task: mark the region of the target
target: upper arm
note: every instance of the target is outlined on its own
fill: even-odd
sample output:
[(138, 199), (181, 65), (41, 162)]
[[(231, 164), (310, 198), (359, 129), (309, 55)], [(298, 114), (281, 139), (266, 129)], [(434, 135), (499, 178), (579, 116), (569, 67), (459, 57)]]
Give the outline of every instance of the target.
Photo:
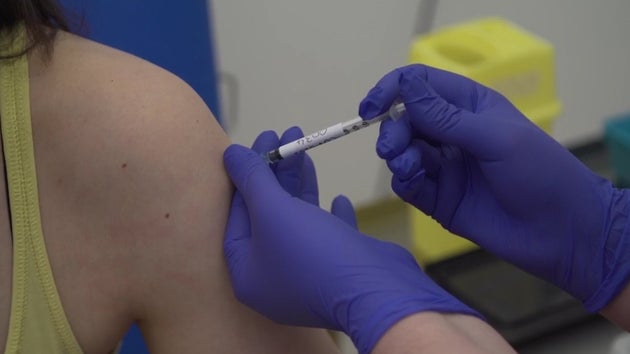
[[(65, 121), (63, 129), (53, 125), (41, 130), (60, 135), (49, 145), (66, 158), (50, 168), (72, 179), (72, 192), (77, 218), (99, 241), (103, 248), (98, 262), (108, 263), (106, 274), (98, 275), (112, 284), (108, 298), (118, 302), (116, 306), (126, 309), (129, 318), (138, 322), (153, 353), (190, 352), (232, 352), (263, 353), (298, 352), (328, 353), (336, 349), (325, 331), (280, 326), (240, 304), (233, 296), (223, 255), (222, 241), (233, 189), (223, 168), (222, 155), (229, 141), (205, 104), (191, 88), (173, 75), (139, 60), (106, 55), (106, 59), (78, 58), (75, 65), (100, 68), (96, 76), (79, 75), (71, 80), (64, 80), (66, 87), (50, 92), (70, 92), (73, 121)], [(62, 96), (57, 104), (64, 104)]]
[(128, 119), (120, 122), (124, 127), (115, 139), (125, 149), (119, 150), (111, 162), (119, 190), (114, 207), (117, 211), (110, 225), (111, 230), (129, 249), (130, 258), (123, 270), (133, 282), (129, 284), (132, 310), (153, 352), (265, 352), (272, 353), (296, 351), (330, 352), (333, 346), (324, 332), (279, 326), (239, 304), (233, 296), (223, 255), (222, 241), (232, 193), (231, 185), (223, 169), (222, 154), (229, 141), (202, 100), (184, 82), (164, 73), (143, 79), (144, 94), (126, 103), (126, 111), (120, 114)]

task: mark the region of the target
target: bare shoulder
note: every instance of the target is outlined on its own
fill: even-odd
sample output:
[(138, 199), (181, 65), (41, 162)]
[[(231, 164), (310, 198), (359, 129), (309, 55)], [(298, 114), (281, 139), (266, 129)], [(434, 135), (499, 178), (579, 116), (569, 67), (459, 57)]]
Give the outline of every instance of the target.
[[(198, 249), (199, 243), (221, 238), (226, 218), (231, 188), (222, 166), (222, 152), (228, 143), (228, 139), (200, 97), (184, 82), (172, 74), (139, 58), (67, 33), (59, 33), (51, 62), (41, 64), (31, 54), (31, 107), (42, 208), (46, 210), (46, 196), (56, 204), (55, 213), (65, 210), (63, 215), (54, 215), (62, 220), (75, 216), (82, 220), (91, 220), (82, 234), (92, 235), (88, 241), (98, 243), (107, 240), (95, 252), (108, 250), (125, 273), (121, 279), (133, 278), (130, 269), (144, 272), (140, 281), (150, 281), (148, 274), (161, 275), (155, 271), (176, 265), (167, 263), (187, 260), (185, 266), (206, 261), (190, 255), (175, 260), (175, 251), (194, 245), (188, 252)], [(149, 286), (136, 282), (124, 285), (130, 290)], [(144, 269), (152, 265), (159, 269)], [(196, 272), (203, 268), (199, 263)]]
[[(79, 340), (84, 347), (105, 328), (98, 328), (99, 323), (111, 323), (117, 337), (131, 321), (158, 315), (157, 302), (174, 309), (175, 294), (189, 287), (205, 287), (206, 296), (217, 296), (211, 291), (221, 283), (210, 277), (210, 273), (220, 274), (220, 245), (232, 190), (222, 167), (222, 152), (229, 141), (210, 111), (194, 91), (177, 77), (139, 58), (66, 33), (59, 33), (51, 62), (42, 62), (35, 52), (29, 58), (32, 121), (43, 227), (49, 254), (62, 302), (81, 306), (65, 306), (66, 313)], [(85, 313), (85, 308), (93, 308), (92, 314)]]
[(31, 55), (31, 104), (41, 209), (45, 236), (62, 302), (93, 301), (82, 306), (92, 310), (87, 314), (81, 310), (65, 308), (77, 337), (101, 337), (93, 316), (102, 312), (104, 317), (117, 315), (127, 321), (138, 320), (154, 352), (206, 352), (214, 350), (225, 352), (331, 352), (331, 342), (323, 332), (279, 326), (239, 304), (233, 297), (222, 252), (222, 241), (232, 190), (222, 165), (222, 154), (229, 140), (201, 98), (182, 80), (160, 68), (133, 56), (63, 32), (56, 43), (52, 61), (44, 65)]
[[(75, 156), (88, 155), (92, 159), (96, 154), (121, 168), (126, 163), (126, 176), (132, 175), (134, 162), (143, 164), (160, 163), (159, 159), (148, 159), (144, 156), (133, 156), (140, 153), (164, 156), (183, 153), (191, 159), (197, 156), (208, 156), (208, 151), (188, 155), (202, 148), (215, 148), (220, 153), (228, 143), (228, 139), (200, 97), (185, 83), (174, 75), (156, 66), (129, 54), (62, 32), (57, 41), (53, 59), (49, 64), (33, 65), (31, 72), (31, 90), (34, 125), (38, 123), (47, 140), (69, 145), (68, 139), (86, 148), (63, 156)], [(185, 166), (188, 160), (169, 161)], [(125, 162), (125, 154), (130, 158)], [(176, 165), (170, 170), (176, 170)]]

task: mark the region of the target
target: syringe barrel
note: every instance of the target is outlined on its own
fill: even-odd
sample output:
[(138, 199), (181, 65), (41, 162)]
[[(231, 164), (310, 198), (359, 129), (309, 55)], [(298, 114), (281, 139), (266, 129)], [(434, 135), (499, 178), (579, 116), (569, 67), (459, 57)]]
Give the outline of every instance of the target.
[(405, 113), (405, 105), (397, 102), (392, 105), (388, 111), (369, 120), (363, 120), (360, 116), (345, 122), (336, 124), (327, 128), (313, 133), (279, 147), (263, 155), (263, 159), (268, 163), (275, 163), (283, 159), (294, 155), (299, 152), (304, 151), (323, 144), (355, 131), (359, 130), (388, 118), (395, 120), (399, 119)]

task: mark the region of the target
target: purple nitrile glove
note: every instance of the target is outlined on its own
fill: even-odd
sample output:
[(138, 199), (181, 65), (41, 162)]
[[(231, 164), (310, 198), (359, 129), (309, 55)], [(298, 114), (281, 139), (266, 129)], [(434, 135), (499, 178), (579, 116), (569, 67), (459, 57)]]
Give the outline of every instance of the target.
[(337, 197), (333, 203), (333, 215), (316, 206), (317, 185), (313, 163), (305, 153), (291, 157), (270, 168), (259, 155), (295, 138), (300, 130), (289, 130), (279, 142), (274, 132), (263, 132), (254, 144), (254, 151), (238, 145), (232, 145), (224, 152), (224, 162), (227, 172), (237, 188), (233, 199), (224, 242), (224, 249), (234, 291), (240, 301), (279, 323), (341, 330), (348, 334), (363, 354), (369, 352), (388, 329), (401, 319), (417, 312), (430, 311), (479, 315), (442, 289), (423, 273), (410, 253), (400, 246), (363, 235), (357, 230), (353, 208), (346, 197)]
[(471, 240), (485, 249), (558, 286), (582, 301), (587, 310), (600, 311), (624, 287), (630, 274), (630, 230), (628, 225), (630, 205), (630, 191), (617, 189), (608, 181), (594, 174), (568, 151), (524, 116), (505, 98), (496, 92), (462, 76), (422, 65), (411, 65), (393, 71), (381, 79), (360, 104), (360, 115), (367, 119), (385, 111), (398, 97), (405, 103), (407, 115), (403, 120), (383, 122), (376, 145), (377, 154), (385, 160), (393, 173), (392, 188), (401, 198), (432, 217), (448, 230)]

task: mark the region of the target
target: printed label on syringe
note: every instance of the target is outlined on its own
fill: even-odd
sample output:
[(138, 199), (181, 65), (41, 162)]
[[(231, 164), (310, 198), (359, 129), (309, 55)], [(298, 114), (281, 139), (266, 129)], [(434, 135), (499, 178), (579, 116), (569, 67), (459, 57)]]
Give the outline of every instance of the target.
[(335, 139), (346, 134), (344, 131), (342, 122), (319, 131), (315, 132), (297, 140), (282, 146), (279, 149), (280, 155), (284, 158), (291, 156), (298, 152), (307, 150)]

